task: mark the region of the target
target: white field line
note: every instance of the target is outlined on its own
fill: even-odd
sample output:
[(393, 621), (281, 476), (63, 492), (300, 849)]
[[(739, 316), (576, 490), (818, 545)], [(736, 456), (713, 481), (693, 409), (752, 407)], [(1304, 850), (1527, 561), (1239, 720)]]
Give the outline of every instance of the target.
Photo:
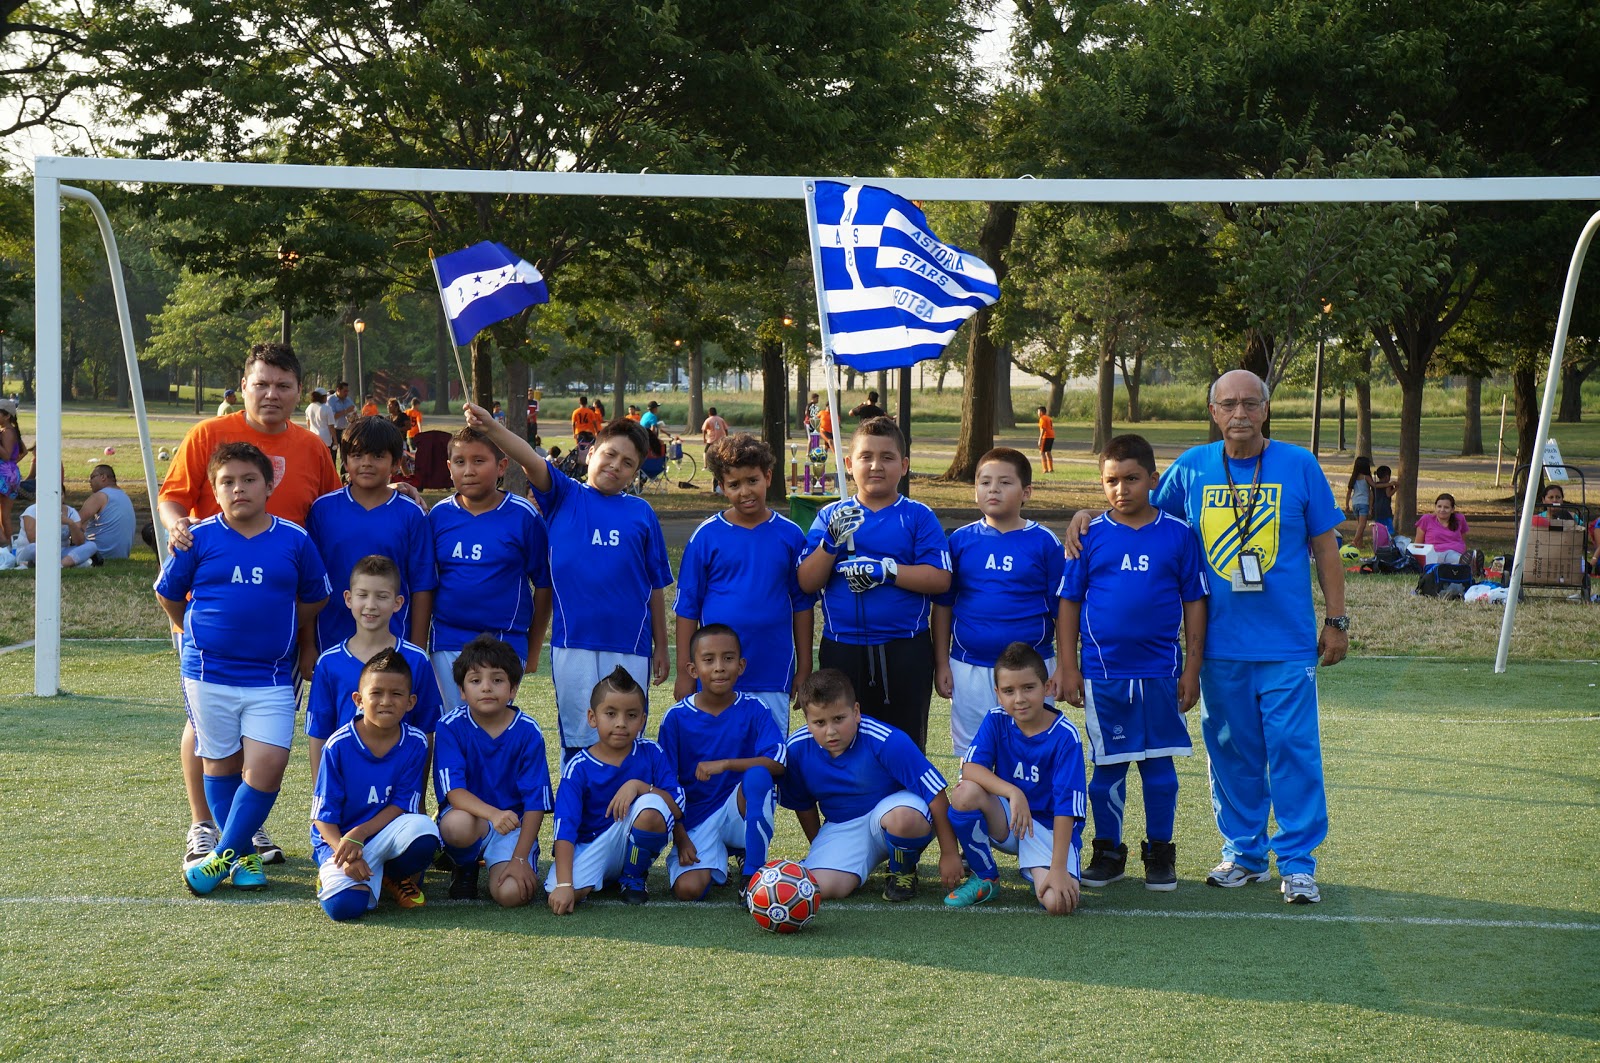
[[(1236, 920), (1364, 925), (1600, 932), (1600, 922), (1567, 922), (1410, 916), (1345, 915), (1296, 909), (1277, 912), (1223, 912), (1085, 908), (1076, 913), (1081, 916), (1216, 921)], [(132, 907), (211, 907), (221, 910), (242, 906), (287, 907), (314, 907), (310, 897), (301, 899), (230, 897), (225, 900), (192, 897), (0, 896), (0, 906), (57, 907), (127, 906)], [(830, 913), (949, 912), (943, 905), (869, 902), (826, 907)], [(733, 905), (661, 899), (651, 901), (648, 908), (697, 910), (713, 914), (732, 910)], [(1032, 910), (975, 906), (966, 911), (977, 915), (1034, 917), (1043, 913)], [(429, 901), (428, 908), (450, 908), (476, 906), (490, 911), (487, 902)], [(624, 907), (619, 899), (602, 899), (586, 902), (585, 907)]]
[(1437, 721), (1443, 724), (1506, 725), (1543, 724), (1562, 724), (1600, 722), (1600, 715), (1588, 715), (1586, 716), (1552, 717), (1542, 717), (1523, 719), (1469, 719), (1443, 718)]

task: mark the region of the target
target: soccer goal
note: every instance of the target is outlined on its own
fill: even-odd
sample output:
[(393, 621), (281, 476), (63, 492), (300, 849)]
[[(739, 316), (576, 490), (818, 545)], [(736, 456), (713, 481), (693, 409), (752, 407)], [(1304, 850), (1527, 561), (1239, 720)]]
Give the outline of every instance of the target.
[[(256, 164), (43, 156), (35, 159), (35, 215), (38, 520), (39, 542), (59, 540), (62, 497), (62, 396), (61, 211), (63, 197), (85, 201), (95, 210), (113, 262), (116, 248), (108, 220), (90, 193), (63, 183), (75, 181), (126, 184), (191, 184), (332, 190), (665, 198), (806, 200), (807, 184), (825, 177), (668, 174), (598, 174)], [(1333, 203), (1555, 201), (1600, 201), (1600, 176), (1523, 178), (1249, 179), (1089, 180), (897, 178), (865, 179), (833, 176), (825, 179), (874, 184), (910, 200), (1152, 204), (1189, 203)], [(61, 639), (61, 569), (46, 563), (35, 572), (35, 695), (59, 694)], [(1534, 451), (1536, 463), (1548, 437), (1579, 271), (1600, 220), (1599, 213), (1586, 225), (1574, 251), (1556, 328)], [(155, 511), (153, 463), (125, 305), (119, 307), (151, 503)], [(1520, 530), (1495, 671), (1503, 671), (1525, 556), (1526, 528)], [(1522, 511), (1524, 523), (1532, 519), (1540, 469), (1533, 469)], [(120, 286), (120, 272), (113, 270), (113, 286)]]

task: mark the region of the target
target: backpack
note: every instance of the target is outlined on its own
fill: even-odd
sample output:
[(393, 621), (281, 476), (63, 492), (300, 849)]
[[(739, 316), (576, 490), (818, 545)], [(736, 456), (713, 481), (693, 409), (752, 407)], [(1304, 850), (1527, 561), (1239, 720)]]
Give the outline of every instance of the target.
[(1445, 599), (1461, 599), (1474, 581), (1471, 569), (1469, 565), (1440, 563), (1428, 567), (1419, 579), (1415, 594)]
[(1384, 574), (1407, 573), (1415, 571), (1411, 557), (1408, 552), (1401, 550), (1392, 540), (1382, 545), (1376, 546), (1374, 556), (1367, 562), (1362, 565), (1362, 572)]

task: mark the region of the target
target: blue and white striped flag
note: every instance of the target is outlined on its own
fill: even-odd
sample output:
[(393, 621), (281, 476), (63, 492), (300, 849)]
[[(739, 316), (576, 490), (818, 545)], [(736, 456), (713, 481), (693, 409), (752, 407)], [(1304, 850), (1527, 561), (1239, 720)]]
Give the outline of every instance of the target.
[(816, 227), (812, 237), (820, 251), (823, 297), (835, 362), (864, 372), (903, 367), (939, 356), (963, 321), (999, 298), (996, 273), (980, 259), (935, 237), (922, 211), (903, 198), (873, 186), (817, 180), (813, 192)]
[(484, 328), (513, 316), (530, 306), (549, 301), (548, 288), (537, 268), (504, 245), (485, 240), (461, 251), (437, 257), (434, 261), (437, 282), (456, 345), (465, 347)]

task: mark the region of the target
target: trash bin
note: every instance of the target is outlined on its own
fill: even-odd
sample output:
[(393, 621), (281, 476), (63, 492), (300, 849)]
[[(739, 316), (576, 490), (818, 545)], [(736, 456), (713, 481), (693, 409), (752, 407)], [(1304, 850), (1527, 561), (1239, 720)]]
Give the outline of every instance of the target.
[(789, 517), (804, 531), (809, 531), (820, 509), (830, 502), (835, 500), (835, 496), (797, 494), (788, 495), (789, 509)]

